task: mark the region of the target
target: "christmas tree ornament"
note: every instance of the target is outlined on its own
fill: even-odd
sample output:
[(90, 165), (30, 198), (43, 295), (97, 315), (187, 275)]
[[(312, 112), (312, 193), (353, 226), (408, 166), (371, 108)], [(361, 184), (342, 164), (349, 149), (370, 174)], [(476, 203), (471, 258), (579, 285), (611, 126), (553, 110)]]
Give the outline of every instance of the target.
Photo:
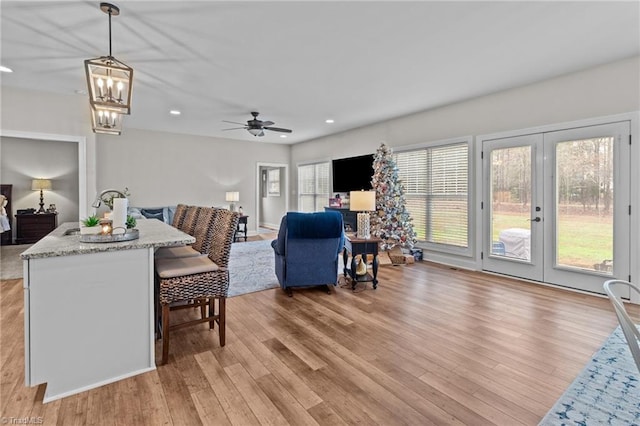
[(410, 215), (406, 207), (406, 199), (404, 193), (404, 187), (398, 175), (398, 170), (394, 160), (392, 150), (383, 143), (377, 150), (374, 156), (372, 186), (376, 193), (376, 209), (378, 214), (371, 217), (372, 234), (382, 239), (381, 248), (385, 251), (398, 245), (410, 248), (415, 244), (416, 238)]

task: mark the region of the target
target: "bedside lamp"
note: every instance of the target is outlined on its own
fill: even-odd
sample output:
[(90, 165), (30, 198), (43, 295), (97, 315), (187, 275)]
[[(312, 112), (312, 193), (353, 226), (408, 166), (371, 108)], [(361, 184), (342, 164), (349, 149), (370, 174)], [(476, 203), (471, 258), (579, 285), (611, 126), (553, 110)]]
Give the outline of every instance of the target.
[(35, 213), (46, 213), (44, 207), (43, 194), (43, 190), (52, 190), (52, 184), (51, 180), (47, 179), (32, 179), (32, 185), (31, 189), (35, 191), (40, 190), (40, 209)]
[(231, 211), (235, 211), (235, 205), (234, 203), (239, 201), (239, 192), (235, 191), (231, 192), (226, 192), (225, 201), (230, 202), (229, 206), (229, 210)]
[(368, 212), (376, 210), (376, 191), (352, 191), (350, 194), (350, 211), (358, 211), (357, 218), (357, 237), (366, 239), (370, 238), (370, 216)]

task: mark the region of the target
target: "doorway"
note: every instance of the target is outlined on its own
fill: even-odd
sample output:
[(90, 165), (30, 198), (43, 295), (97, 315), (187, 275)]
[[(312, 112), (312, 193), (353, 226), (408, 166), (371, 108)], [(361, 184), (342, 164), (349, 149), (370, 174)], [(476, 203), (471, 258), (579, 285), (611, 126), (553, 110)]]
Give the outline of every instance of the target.
[(288, 165), (280, 163), (257, 163), (256, 186), (256, 193), (257, 197), (256, 204), (256, 229), (259, 234), (262, 229), (273, 231), (278, 229), (282, 217), (286, 214), (289, 204), (289, 196), (288, 198), (289, 186)]
[(602, 283), (608, 279), (629, 279), (630, 271), (630, 184), (630, 122), (620, 122), (482, 141), (483, 181), (483, 252), (482, 263), (485, 270), (602, 294)]

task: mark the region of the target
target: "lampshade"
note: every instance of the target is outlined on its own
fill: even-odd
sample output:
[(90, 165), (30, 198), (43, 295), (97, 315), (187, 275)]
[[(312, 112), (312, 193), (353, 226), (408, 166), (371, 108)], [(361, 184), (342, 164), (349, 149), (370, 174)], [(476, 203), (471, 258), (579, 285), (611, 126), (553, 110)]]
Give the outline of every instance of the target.
[(263, 136), (264, 134), (263, 129), (261, 128), (255, 128), (249, 127), (251, 128), (247, 128), (247, 131), (254, 136)]
[(225, 201), (231, 202), (235, 202), (239, 201), (239, 192), (235, 191), (237, 192), (226, 192)]
[[(109, 15), (109, 55), (85, 60), (85, 69), (92, 112), (92, 122), (94, 132), (101, 133), (120, 134), (120, 130), (113, 130), (121, 125), (120, 114), (130, 114), (131, 108), (133, 69), (112, 56), (111, 45), (111, 17), (119, 15), (120, 11), (118, 7), (108, 3), (101, 3), (100, 7), (102, 11)], [(111, 120), (100, 120), (100, 111), (102, 111), (103, 118), (108, 116)]]
[(31, 189), (35, 191), (44, 190), (51, 190), (52, 188), (52, 184), (51, 180), (47, 179), (33, 179), (32, 181), (32, 185)]
[(40, 201), (39, 205), (40, 207), (37, 213), (45, 213), (44, 206), (43, 190), (52, 190), (52, 184), (51, 180), (47, 179), (33, 179), (31, 189), (35, 191), (40, 191)]
[(376, 211), (376, 201), (375, 197), (376, 193), (375, 191), (350, 191), (350, 211), (358, 211), (362, 212), (367, 211)]

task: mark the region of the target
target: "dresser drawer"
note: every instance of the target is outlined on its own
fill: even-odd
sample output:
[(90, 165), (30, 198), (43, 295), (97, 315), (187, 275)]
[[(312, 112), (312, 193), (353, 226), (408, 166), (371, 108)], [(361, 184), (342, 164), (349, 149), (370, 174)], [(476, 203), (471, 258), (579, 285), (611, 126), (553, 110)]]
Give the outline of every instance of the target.
[(16, 244), (27, 244), (36, 242), (52, 231), (57, 227), (57, 213), (45, 213), (43, 214), (26, 214), (16, 215)]

